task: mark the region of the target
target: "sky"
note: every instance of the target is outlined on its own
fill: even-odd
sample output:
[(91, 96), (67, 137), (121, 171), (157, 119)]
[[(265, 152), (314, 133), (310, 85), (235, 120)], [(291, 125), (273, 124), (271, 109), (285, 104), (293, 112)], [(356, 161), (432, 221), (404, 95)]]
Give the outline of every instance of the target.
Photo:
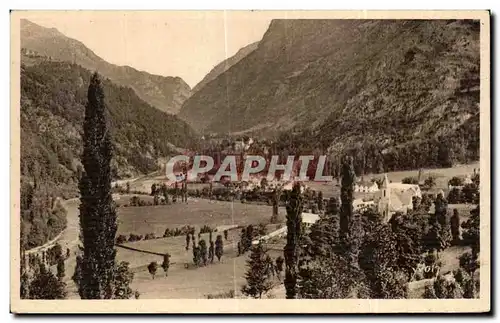
[(55, 28), (68, 37), (79, 40), (103, 59), (113, 64), (130, 66), (136, 69), (159, 75), (180, 77), (193, 88), (213, 67), (225, 59), (232, 56), (241, 48), (251, 43), (261, 40), (271, 21), (271, 14), (261, 12), (187, 11), (170, 12), (162, 11), (108, 12), (63, 11), (53, 12), (33, 12), (25, 18), (44, 27)]

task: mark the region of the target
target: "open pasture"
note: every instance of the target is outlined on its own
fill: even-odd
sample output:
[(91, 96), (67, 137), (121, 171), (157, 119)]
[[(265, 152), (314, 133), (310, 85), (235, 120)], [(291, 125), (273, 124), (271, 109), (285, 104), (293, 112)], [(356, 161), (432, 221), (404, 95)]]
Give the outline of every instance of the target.
[[(118, 208), (118, 234), (123, 234), (127, 235), (131, 233), (144, 235), (153, 232), (157, 236), (162, 236), (166, 228), (172, 229), (186, 225), (190, 225), (199, 228), (205, 225), (213, 227), (232, 224), (241, 225), (268, 223), (272, 214), (272, 208), (266, 205), (262, 205), (242, 203), (238, 201), (231, 202), (202, 199), (189, 199), (187, 203), (178, 203), (166, 205)], [(280, 215), (284, 218), (286, 213), (285, 209), (280, 207)]]

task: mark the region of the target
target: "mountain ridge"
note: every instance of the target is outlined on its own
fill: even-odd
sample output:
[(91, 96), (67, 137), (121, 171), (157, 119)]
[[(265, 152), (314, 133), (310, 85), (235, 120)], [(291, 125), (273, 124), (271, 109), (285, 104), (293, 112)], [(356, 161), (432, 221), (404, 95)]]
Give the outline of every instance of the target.
[(209, 73), (197, 84), (193, 87), (192, 92), (195, 93), (219, 76), (252, 52), (258, 47), (258, 41), (247, 45), (239, 49), (236, 54), (224, 60), (211, 69)]
[(48, 57), (52, 60), (64, 61), (78, 64), (89, 70), (97, 71), (117, 84), (132, 88), (140, 98), (162, 111), (174, 114), (178, 113), (183, 103), (191, 94), (191, 89), (187, 83), (178, 76), (162, 76), (139, 70), (129, 66), (119, 66), (105, 61), (80, 41), (66, 36), (56, 29), (43, 27), (23, 18), (21, 24), (21, 47), (26, 50), (34, 52), (41, 56)]
[(179, 115), (199, 131), (221, 133), (250, 133), (271, 137), (296, 128), (317, 132), (316, 137), (321, 139), (322, 148), (337, 148), (352, 144), (360, 136), (373, 138), (388, 146), (399, 144), (412, 138), (441, 136), (451, 132), (479, 112), (479, 21), (466, 20), (273, 20), (256, 49), (193, 95), (184, 103)]

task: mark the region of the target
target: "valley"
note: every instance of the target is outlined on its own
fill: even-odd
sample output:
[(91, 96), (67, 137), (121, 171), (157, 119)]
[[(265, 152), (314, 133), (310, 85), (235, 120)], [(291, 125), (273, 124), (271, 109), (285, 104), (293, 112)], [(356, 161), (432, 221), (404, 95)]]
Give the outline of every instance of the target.
[[(480, 201), (483, 166), (480, 150), (479, 61), (479, 20), (397, 20), (273, 19), (260, 40), (250, 42), (216, 64), (206, 60), (207, 74), (192, 88), (178, 75), (162, 76), (107, 62), (80, 41), (25, 19), (21, 20), (20, 113), (21, 229), (22, 291), (29, 300), (47, 297), (40, 283), (48, 280), (65, 292), (49, 290), (51, 299), (103, 298), (134, 299), (274, 298), (331, 299), (479, 298), (479, 218), (485, 219)], [(251, 155), (283, 164), (292, 156), (291, 179), (284, 179), (285, 167), (268, 178), (263, 176), (270, 166), (241, 181), (242, 167)], [(333, 177), (327, 181), (304, 181), (297, 179), (304, 155), (313, 156), (305, 172), (309, 177), (318, 168), (318, 156), (327, 156), (322, 175)], [(202, 175), (186, 179), (195, 155), (210, 156), (216, 163)], [(217, 180), (213, 180), (227, 156), (235, 157), (236, 169)], [(176, 164), (169, 170), (169, 160), (176, 155), (190, 155), (186, 164)], [(428, 266), (440, 270), (414, 275), (416, 266)]]

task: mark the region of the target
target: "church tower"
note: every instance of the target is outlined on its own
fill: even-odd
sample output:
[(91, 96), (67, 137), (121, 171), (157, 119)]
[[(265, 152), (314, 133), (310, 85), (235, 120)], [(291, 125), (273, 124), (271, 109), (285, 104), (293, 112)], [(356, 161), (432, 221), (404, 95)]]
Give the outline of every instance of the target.
[(380, 192), (381, 194), (378, 205), (378, 213), (382, 215), (384, 222), (385, 222), (389, 221), (390, 217), (389, 213), (390, 205), (390, 194), (389, 181), (387, 175), (385, 173), (384, 178), (382, 184), (380, 188)]

